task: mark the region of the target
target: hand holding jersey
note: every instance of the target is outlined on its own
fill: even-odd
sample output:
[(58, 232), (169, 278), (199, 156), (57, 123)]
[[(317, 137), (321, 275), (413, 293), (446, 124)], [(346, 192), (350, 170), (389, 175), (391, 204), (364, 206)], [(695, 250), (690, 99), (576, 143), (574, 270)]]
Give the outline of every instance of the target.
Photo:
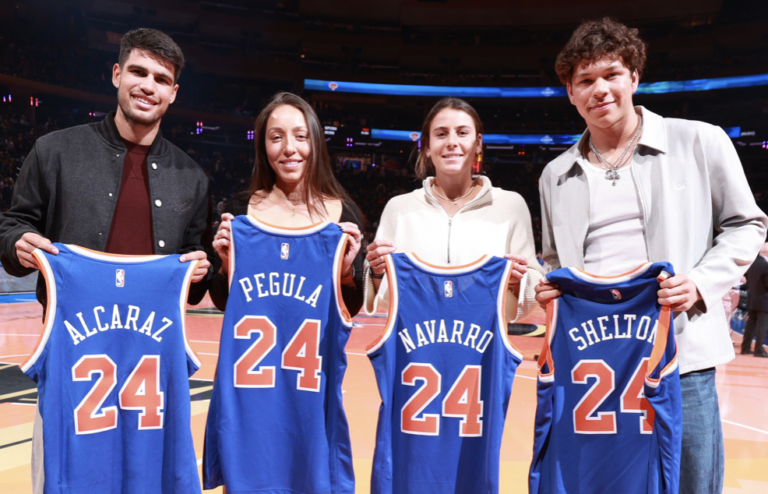
[(21, 265), (27, 268), (40, 269), (36, 258), (33, 254), (34, 250), (38, 248), (50, 254), (57, 255), (59, 250), (54, 246), (50, 240), (34, 232), (28, 232), (23, 234), (21, 238), (15, 244), (17, 256)]

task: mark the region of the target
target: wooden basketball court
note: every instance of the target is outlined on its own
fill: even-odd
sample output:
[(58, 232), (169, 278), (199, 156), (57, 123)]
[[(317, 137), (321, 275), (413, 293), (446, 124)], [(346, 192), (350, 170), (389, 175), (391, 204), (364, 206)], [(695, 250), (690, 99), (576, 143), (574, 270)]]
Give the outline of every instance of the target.
[[(37, 302), (18, 297), (0, 305), (0, 492), (4, 494), (31, 494), (30, 458), (32, 430), (37, 394), (33, 381), (22, 374), (17, 365), (24, 362), (36, 343), (41, 329), (41, 307)], [(725, 494), (765, 494), (768, 490), (768, 360), (739, 355), (734, 361), (716, 369), (725, 442), (726, 458)], [(350, 426), (358, 493), (368, 493), (380, 400), (373, 371), (364, 350), (384, 329), (385, 313), (379, 317), (358, 317), (347, 347), (349, 365), (343, 385), (345, 407)], [(532, 357), (541, 349), (542, 337), (510, 336), (514, 344), (524, 352), (525, 360), (517, 371), (507, 418), (501, 454), (501, 493), (527, 493), (527, 474), (533, 446), (533, 429), (536, 401), (536, 365)], [(203, 436), (218, 354), (218, 343), (223, 315), (206, 299), (201, 305), (187, 308), (187, 327), (192, 346), (202, 362), (202, 367), (191, 379), (192, 411), (192, 427), (198, 464), (202, 463)], [(527, 322), (541, 324), (544, 313), (536, 313)], [(738, 347), (740, 336), (735, 334), (733, 338)]]

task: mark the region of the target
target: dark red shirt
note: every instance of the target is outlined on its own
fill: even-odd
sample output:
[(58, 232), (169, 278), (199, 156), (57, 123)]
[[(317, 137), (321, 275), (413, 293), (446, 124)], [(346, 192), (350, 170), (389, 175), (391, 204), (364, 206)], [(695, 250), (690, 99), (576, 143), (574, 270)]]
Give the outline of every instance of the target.
[(150, 146), (140, 145), (124, 141), (127, 149), (124, 162), (121, 184), (105, 252), (118, 254), (137, 255), (154, 255), (151, 209), (147, 168), (147, 156)]

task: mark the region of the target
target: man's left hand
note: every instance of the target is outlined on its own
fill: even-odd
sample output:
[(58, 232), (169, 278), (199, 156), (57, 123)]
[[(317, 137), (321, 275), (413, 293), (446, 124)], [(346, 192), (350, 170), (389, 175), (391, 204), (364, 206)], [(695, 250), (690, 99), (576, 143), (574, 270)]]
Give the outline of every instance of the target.
[(698, 301), (702, 298), (695, 284), (684, 274), (678, 274), (665, 280), (660, 283), (660, 290), (657, 292), (659, 304), (670, 307), (674, 312), (687, 311)]
[(196, 283), (202, 281), (205, 277), (211, 264), (207, 259), (207, 254), (203, 251), (194, 251), (182, 255), (179, 260), (182, 262), (186, 262), (198, 260), (201, 261), (195, 270), (192, 277), (192, 283)]

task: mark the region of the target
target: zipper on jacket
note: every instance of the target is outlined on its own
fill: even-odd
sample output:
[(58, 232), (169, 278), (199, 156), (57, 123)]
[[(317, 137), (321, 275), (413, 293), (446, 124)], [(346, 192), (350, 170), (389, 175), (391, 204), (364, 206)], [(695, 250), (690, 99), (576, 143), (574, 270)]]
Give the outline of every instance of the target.
[[(425, 194), (431, 197), (435, 202), (443, 211), (448, 219), (448, 232), (447, 259), (447, 263), (451, 264), (450, 251), (451, 230), (452, 224), (452, 217), (448, 216), (448, 214), (444, 207), (435, 199), (431, 195), (429, 192), (425, 192)], [(465, 204), (454, 213), (454, 217), (467, 207), (474, 204), (483, 197), (487, 194), (491, 193), (490, 189), (484, 193), (476, 197), (471, 201)]]

